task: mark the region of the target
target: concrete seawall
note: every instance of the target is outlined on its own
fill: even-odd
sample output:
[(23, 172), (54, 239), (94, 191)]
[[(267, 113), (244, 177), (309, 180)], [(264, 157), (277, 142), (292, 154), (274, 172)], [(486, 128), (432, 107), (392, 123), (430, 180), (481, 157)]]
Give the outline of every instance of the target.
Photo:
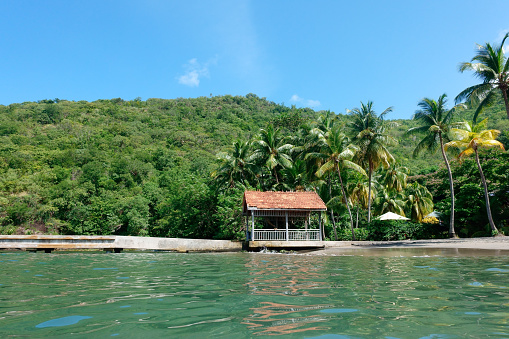
[(253, 241), (246, 242), (240, 241), (199, 239), (167, 238), (124, 236), (97, 236), (33, 235), (0, 235), (0, 250), (14, 250), (43, 251), (50, 252), (54, 250), (82, 250), (91, 249), (118, 252), (125, 250), (141, 250), (185, 252), (235, 252), (247, 249), (254, 251), (266, 248), (276, 250), (280, 249), (295, 250), (332, 250), (353, 249), (400, 248), (446, 248), (469, 249), (504, 250), (509, 251), (509, 237), (500, 237), (461, 239), (411, 240), (395, 241)]
[(228, 252), (241, 251), (243, 247), (243, 242), (239, 241), (221, 240), (194, 239), (174, 238), (133, 237), (132, 236), (117, 236), (114, 244), (120, 248), (127, 249), (156, 250), (161, 250), (183, 252)]
[(241, 251), (244, 243), (239, 241), (219, 240), (191, 239), (173, 238), (140, 237), (128, 236), (82, 236), (42, 235), (0, 235), (0, 249), (15, 249), (41, 251), (51, 252), (53, 250), (71, 250), (92, 249), (105, 250), (117, 252), (124, 250), (147, 250), (164, 251), (187, 252), (230, 252)]

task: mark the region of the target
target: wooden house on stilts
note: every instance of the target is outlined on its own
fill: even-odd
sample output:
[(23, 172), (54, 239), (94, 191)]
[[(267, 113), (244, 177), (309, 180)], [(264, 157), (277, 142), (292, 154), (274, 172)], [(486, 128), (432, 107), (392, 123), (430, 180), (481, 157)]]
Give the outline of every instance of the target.
[[(326, 206), (316, 192), (271, 192), (245, 191), (243, 199), (243, 215), (246, 216), (246, 241), (323, 241), (323, 233), (321, 217), (321, 213), (327, 210)], [(315, 214), (312, 218), (312, 213), (317, 213), (317, 219)]]

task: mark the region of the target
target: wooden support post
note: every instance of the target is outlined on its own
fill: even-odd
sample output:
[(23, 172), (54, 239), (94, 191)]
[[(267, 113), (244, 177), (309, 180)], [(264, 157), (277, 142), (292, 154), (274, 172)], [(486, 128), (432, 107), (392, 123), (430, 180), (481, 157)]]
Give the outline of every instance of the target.
[(246, 241), (249, 241), (249, 222), (247, 214), (245, 218), (246, 228), (245, 232), (246, 234)]
[(322, 226), (321, 211), (319, 211), (319, 229), (320, 237), (320, 241), (323, 241), (323, 231)]
[(289, 228), (288, 216), (288, 212), (285, 212), (285, 216), (286, 228), (286, 241), (289, 241), (289, 233), (288, 226)]
[(310, 225), (310, 213), (308, 213), (306, 218), (305, 221), (305, 228), (306, 240), (310, 240), (309, 239), (308, 225)]
[(254, 237), (255, 221), (254, 211), (251, 211), (252, 215), (252, 228), (251, 237), (251, 241), (255, 241), (256, 239)]

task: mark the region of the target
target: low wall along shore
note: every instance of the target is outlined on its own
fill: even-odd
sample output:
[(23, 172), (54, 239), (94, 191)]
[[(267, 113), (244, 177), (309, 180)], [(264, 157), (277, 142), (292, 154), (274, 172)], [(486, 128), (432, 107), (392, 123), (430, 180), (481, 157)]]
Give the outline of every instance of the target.
[(299, 250), (308, 250), (351, 249), (396, 248), (446, 248), (492, 250), (509, 251), (509, 237), (472, 238), (464, 239), (405, 240), (401, 241), (379, 241), (375, 242), (369, 241), (253, 241), (245, 242), (241, 241), (219, 240), (172, 238), (141, 237), (127, 236), (107, 236), (43, 235), (0, 235), (0, 250), (21, 250), (50, 252), (54, 250), (102, 250), (114, 252), (119, 252), (126, 250), (190, 252), (236, 252), (244, 250), (276, 249)]
[(164, 251), (187, 252), (228, 252), (241, 251), (243, 247), (243, 242), (238, 241), (193, 239), (171, 238), (142, 237), (126, 236), (73, 236), (51, 235), (0, 235), (0, 249), (43, 250), (47, 252), (54, 250), (75, 250), (94, 249), (118, 252), (125, 250), (151, 250)]

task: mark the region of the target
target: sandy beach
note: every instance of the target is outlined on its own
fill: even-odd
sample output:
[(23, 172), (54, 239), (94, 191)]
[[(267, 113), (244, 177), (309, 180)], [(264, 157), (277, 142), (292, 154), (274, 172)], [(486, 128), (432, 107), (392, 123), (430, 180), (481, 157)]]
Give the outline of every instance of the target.
[(442, 255), (465, 256), (480, 255), (478, 256), (491, 255), (500, 255), (509, 256), (509, 237), (499, 236), (498, 237), (451, 239), (413, 240), (391, 241), (357, 241), (325, 242), (325, 248), (314, 252), (314, 254), (333, 255), (363, 255), (372, 256), (384, 255), (397, 256), (401, 255), (405, 256), (412, 255)]

